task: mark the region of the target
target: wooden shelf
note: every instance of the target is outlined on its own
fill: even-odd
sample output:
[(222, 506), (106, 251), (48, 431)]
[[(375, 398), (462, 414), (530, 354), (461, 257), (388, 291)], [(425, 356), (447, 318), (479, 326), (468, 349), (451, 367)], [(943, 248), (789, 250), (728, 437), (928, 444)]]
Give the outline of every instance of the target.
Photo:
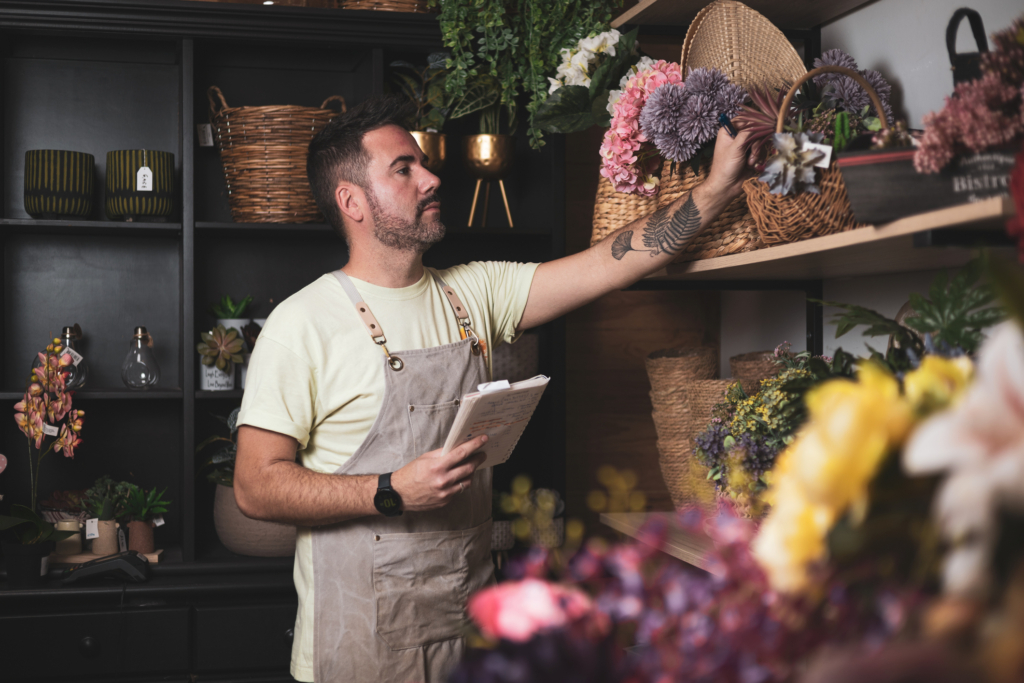
[[(965, 204), (904, 218), (880, 227), (869, 227), (789, 244), (779, 245), (755, 251), (686, 263), (674, 263), (645, 281), (790, 280), (834, 278), (925, 270), (962, 266), (974, 256), (971, 247), (982, 243), (994, 234), (1003, 235), (1005, 220), (1015, 214), (1013, 201), (1008, 197), (998, 197), (971, 204)], [(917, 247), (914, 241), (941, 242), (942, 233), (954, 231), (967, 246), (942, 247)]]
[(40, 234), (108, 236), (121, 236), (129, 234), (159, 237), (175, 236), (182, 231), (181, 223), (68, 220), (23, 219), (2, 219), (0, 223), (0, 229), (5, 234), (22, 234), (27, 235)]
[[(74, 391), (74, 400), (80, 400), (141, 399), (153, 400), (158, 399), (179, 399), (183, 397), (183, 392), (179, 389), (163, 389), (138, 391), (125, 389), (98, 389), (94, 390)], [(23, 396), (23, 391), (1, 391), (0, 400), (20, 400)]]
[[(745, 0), (745, 4), (762, 14), (781, 29), (810, 29), (832, 20), (863, 5), (867, 4), (872, 0)], [(709, 4), (711, 0), (643, 0), (611, 22), (612, 27), (617, 28), (627, 25), (658, 26), (688, 26), (699, 11)]]
[(241, 399), (245, 390), (239, 389), (235, 390), (205, 391), (195, 391), (195, 399)]
[[(200, 235), (227, 236), (236, 237), (240, 232), (281, 237), (300, 235), (334, 235), (334, 229), (328, 224), (235, 223), (228, 222), (196, 222), (196, 230)], [(551, 236), (551, 230), (540, 227), (522, 227), (508, 228), (507, 226), (480, 228), (472, 228), (461, 225), (453, 228), (449, 223), (445, 237), (454, 238), (536, 236)]]
[[(600, 522), (615, 530), (648, 545), (652, 545), (671, 556), (715, 574), (717, 568), (709, 563), (706, 558), (713, 545), (711, 539), (703, 533), (695, 533), (681, 526), (675, 513), (663, 512), (641, 513), (601, 513)], [(652, 520), (662, 520), (668, 524), (668, 533), (663, 543), (645, 532), (645, 524)]]

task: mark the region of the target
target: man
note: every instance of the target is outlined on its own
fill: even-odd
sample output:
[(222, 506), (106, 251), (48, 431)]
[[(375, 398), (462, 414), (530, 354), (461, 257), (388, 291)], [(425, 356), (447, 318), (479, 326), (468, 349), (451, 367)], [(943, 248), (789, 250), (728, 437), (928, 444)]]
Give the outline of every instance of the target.
[(437, 272), (422, 265), (422, 254), (445, 235), (439, 216), (438, 179), (423, 166), (424, 157), (411, 135), (398, 124), (405, 112), (396, 99), (370, 99), (329, 124), (311, 143), (307, 171), (318, 206), (348, 242), (350, 259), (341, 271), (325, 275), (279, 305), (268, 319), (252, 358), (240, 418), (234, 488), (237, 504), (248, 517), (299, 525), (294, 576), (299, 599), (291, 671), (296, 680), (322, 683), (347, 681), (441, 681), (462, 652), (461, 623), (468, 595), (493, 580), (490, 550), (491, 471), (478, 469), (484, 437), (475, 438), (443, 457), (440, 450), (463, 395), (488, 379), (487, 350), (665, 266), (736, 196), (746, 172), (742, 141), (719, 133), (712, 171), (707, 181), (669, 207), (622, 229), (589, 250), (545, 264), (474, 263)]

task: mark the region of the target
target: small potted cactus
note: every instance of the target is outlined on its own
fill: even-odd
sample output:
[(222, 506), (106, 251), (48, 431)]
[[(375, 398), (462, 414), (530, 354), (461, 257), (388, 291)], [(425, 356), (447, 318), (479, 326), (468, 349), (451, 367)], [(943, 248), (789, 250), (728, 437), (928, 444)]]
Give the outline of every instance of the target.
[(218, 325), (212, 331), (201, 333), (201, 341), (197, 346), (201, 364), (200, 389), (206, 391), (214, 391), (233, 390), (235, 386), (235, 364), (243, 361), (242, 353), (244, 346), (242, 337), (236, 329), (227, 329), (222, 325)]

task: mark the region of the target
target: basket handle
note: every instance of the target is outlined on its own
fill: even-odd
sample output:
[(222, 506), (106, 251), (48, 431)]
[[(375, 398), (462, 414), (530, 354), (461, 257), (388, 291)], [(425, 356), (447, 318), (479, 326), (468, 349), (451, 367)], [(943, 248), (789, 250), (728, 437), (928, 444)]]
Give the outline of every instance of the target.
[(342, 114), (347, 113), (347, 106), (344, 97), (339, 95), (334, 95), (329, 97), (322, 103), (320, 108), (324, 109), (328, 108), (328, 104), (332, 102), (340, 102), (340, 110)]
[(211, 118), (223, 110), (229, 108), (225, 98), (221, 90), (216, 86), (210, 86), (207, 91), (208, 102), (209, 102)]
[(868, 94), (882, 123), (883, 132), (889, 132), (889, 126), (881, 100), (873, 88), (862, 75), (850, 68), (833, 65), (826, 65), (812, 70), (803, 75), (790, 89), (780, 108), (777, 121), (776, 133), (783, 133), (785, 122), (793, 100), (800, 87), (809, 80), (822, 73), (838, 73), (854, 79)]

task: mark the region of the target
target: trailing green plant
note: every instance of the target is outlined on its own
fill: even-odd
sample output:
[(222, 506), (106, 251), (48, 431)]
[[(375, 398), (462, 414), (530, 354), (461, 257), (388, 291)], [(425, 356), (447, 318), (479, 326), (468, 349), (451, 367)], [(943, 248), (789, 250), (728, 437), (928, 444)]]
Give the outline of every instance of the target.
[(83, 502), (90, 515), (102, 521), (117, 519), (124, 517), (129, 495), (134, 485), (127, 482), (116, 482), (108, 476), (104, 475), (97, 479), (93, 486), (86, 491)]
[(239, 318), (244, 314), (249, 305), (253, 301), (253, 296), (247, 296), (236, 303), (232, 299), (229, 295), (224, 295), (221, 300), (210, 307), (210, 311), (218, 318)]
[(166, 489), (158, 491), (154, 488), (147, 493), (140, 487), (129, 484), (124, 513), (130, 521), (139, 521), (144, 522), (152, 520), (156, 516), (166, 514), (171, 502), (163, 499)]
[(201, 357), (200, 361), (202, 365), (208, 366), (212, 365), (224, 372), (230, 374), (233, 368), (233, 363), (240, 363), (244, 360), (241, 354), (244, 344), (239, 332), (233, 328), (226, 330), (223, 325), (219, 325), (210, 332), (201, 332), (201, 341), (196, 348)]
[(479, 133), (497, 135), (500, 131), (500, 115), (504, 109), (510, 117), (508, 121), (509, 133), (514, 133), (517, 123), (515, 107), (510, 110), (503, 107), (501, 103), (502, 90), (500, 82), (493, 76), (483, 74), (471, 78), (468, 82), (468, 86), (462, 94), (450, 100), (449, 118), (453, 120), (463, 118), (478, 112), (480, 116)]
[(410, 130), (441, 132), (448, 116), (448, 96), (443, 85), (447, 72), (445, 64), (449, 56), (448, 52), (434, 52), (427, 56), (427, 65), (416, 65), (400, 59), (389, 64), (394, 69), (392, 85), (415, 106), (415, 112), (411, 120), (407, 122)]
[(213, 416), (228, 428), (228, 436), (214, 435), (207, 438), (196, 447), (197, 455), (208, 448), (216, 446), (216, 450), (209, 455), (199, 469), (197, 476), (204, 474), (209, 481), (226, 486), (233, 486), (233, 473), (237, 448), (237, 420), (240, 408), (235, 408), (226, 418), (222, 416)]
[(614, 9), (621, 6), (621, 0), (443, 0), (431, 0), (431, 6), (439, 6), (438, 18), (445, 46), (451, 51), (445, 87), (454, 100), (462, 97), (476, 76), (488, 75), (497, 79), (501, 90), (500, 103), (512, 123), (516, 120), (515, 110), (519, 93), (525, 93), (528, 99), (526, 106), (529, 120), (528, 138), (532, 148), (537, 149), (543, 146), (543, 132), (535, 125), (534, 114), (548, 96), (548, 76), (554, 73), (560, 60), (559, 51), (591, 33), (606, 30)]

